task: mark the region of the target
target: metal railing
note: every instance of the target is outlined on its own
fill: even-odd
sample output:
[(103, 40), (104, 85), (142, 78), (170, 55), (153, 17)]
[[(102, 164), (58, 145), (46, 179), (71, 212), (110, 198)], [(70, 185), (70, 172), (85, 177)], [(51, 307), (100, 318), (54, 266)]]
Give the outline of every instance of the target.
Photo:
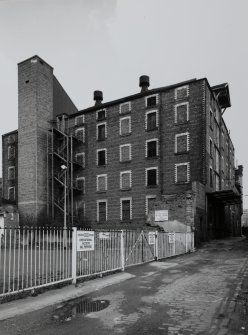
[(0, 297), (5, 295), (64, 282), (75, 283), (78, 279), (115, 271), (120, 270), (124, 271), (126, 267), (186, 253), (194, 250), (194, 233), (167, 233), (158, 231), (138, 230), (82, 230), (75, 228), (70, 229), (56, 228), (0, 228)]

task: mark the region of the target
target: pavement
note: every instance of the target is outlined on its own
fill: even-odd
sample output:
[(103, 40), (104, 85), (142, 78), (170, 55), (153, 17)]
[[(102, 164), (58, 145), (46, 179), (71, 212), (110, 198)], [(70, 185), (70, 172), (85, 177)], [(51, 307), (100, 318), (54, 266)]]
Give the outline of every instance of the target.
[(248, 334), (248, 239), (242, 238), (232, 238), (230, 239), (216, 240), (205, 244), (194, 253), (184, 255), (129, 268), (124, 272), (85, 282), (76, 287), (72, 285), (47, 292), (37, 296), (11, 302), (0, 305), (0, 335), (33, 334), (37, 335), (54, 334), (65, 335), (70, 333), (92, 335), (128, 334), (199, 335), (243, 335)]

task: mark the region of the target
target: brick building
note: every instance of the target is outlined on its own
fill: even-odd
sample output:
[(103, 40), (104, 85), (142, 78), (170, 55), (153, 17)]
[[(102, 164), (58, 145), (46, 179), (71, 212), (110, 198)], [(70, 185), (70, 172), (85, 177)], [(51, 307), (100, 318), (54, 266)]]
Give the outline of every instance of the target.
[[(67, 223), (87, 226), (136, 227), (147, 225), (159, 225), (168, 231), (195, 231), (197, 240), (203, 240), (216, 236), (240, 234), (240, 220), (242, 212), (242, 165), (235, 169), (234, 162), (234, 148), (223, 118), (223, 114), (226, 108), (230, 107), (230, 100), (228, 84), (211, 87), (206, 78), (190, 80), (177, 84), (149, 90), (149, 76), (140, 76), (141, 91), (136, 94), (106, 103), (102, 103), (103, 97), (101, 91), (94, 91), (95, 106), (79, 111), (74, 105), (54, 75), (52, 67), (36, 56), (18, 64), (18, 116), (19, 120), (18, 131), (3, 135), (3, 198), (17, 201), (21, 221), (31, 214), (35, 221), (46, 216), (51, 220), (63, 220), (65, 207)], [(162, 218), (158, 219), (158, 213), (163, 213)], [(11, 137), (15, 136), (15, 141), (11, 143)]]

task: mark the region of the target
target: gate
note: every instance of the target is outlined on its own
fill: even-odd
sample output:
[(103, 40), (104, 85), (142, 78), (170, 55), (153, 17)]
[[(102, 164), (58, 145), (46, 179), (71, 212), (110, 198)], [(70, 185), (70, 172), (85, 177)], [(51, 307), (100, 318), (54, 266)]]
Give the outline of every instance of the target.
[(157, 238), (156, 232), (150, 232), (141, 230), (143, 231), (125, 231), (125, 244), (124, 242), (125, 250), (125, 267), (135, 265), (152, 261), (156, 259), (156, 236)]

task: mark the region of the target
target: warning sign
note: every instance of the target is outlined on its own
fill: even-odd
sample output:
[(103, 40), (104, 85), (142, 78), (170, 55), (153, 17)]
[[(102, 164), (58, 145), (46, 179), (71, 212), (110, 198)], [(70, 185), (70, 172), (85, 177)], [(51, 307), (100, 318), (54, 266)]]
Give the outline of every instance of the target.
[(94, 246), (95, 232), (93, 231), (77, 231), (77, 251), (90, 251), (94, 250)]
[(168, 210), (155, 210), (155, 221), (168, 221)]
[(175, 243), (175, 233), (168, 233), (169, 239), (169, 243)]
[(99, 239), (103, 239), (106, 240), (110, 239), (110, 232), (99, 232)]
[(149, 232), (148, 235), (148, 241), (149, 245), (155, 245), (155, 236), (156, 236), (155, 232)]

